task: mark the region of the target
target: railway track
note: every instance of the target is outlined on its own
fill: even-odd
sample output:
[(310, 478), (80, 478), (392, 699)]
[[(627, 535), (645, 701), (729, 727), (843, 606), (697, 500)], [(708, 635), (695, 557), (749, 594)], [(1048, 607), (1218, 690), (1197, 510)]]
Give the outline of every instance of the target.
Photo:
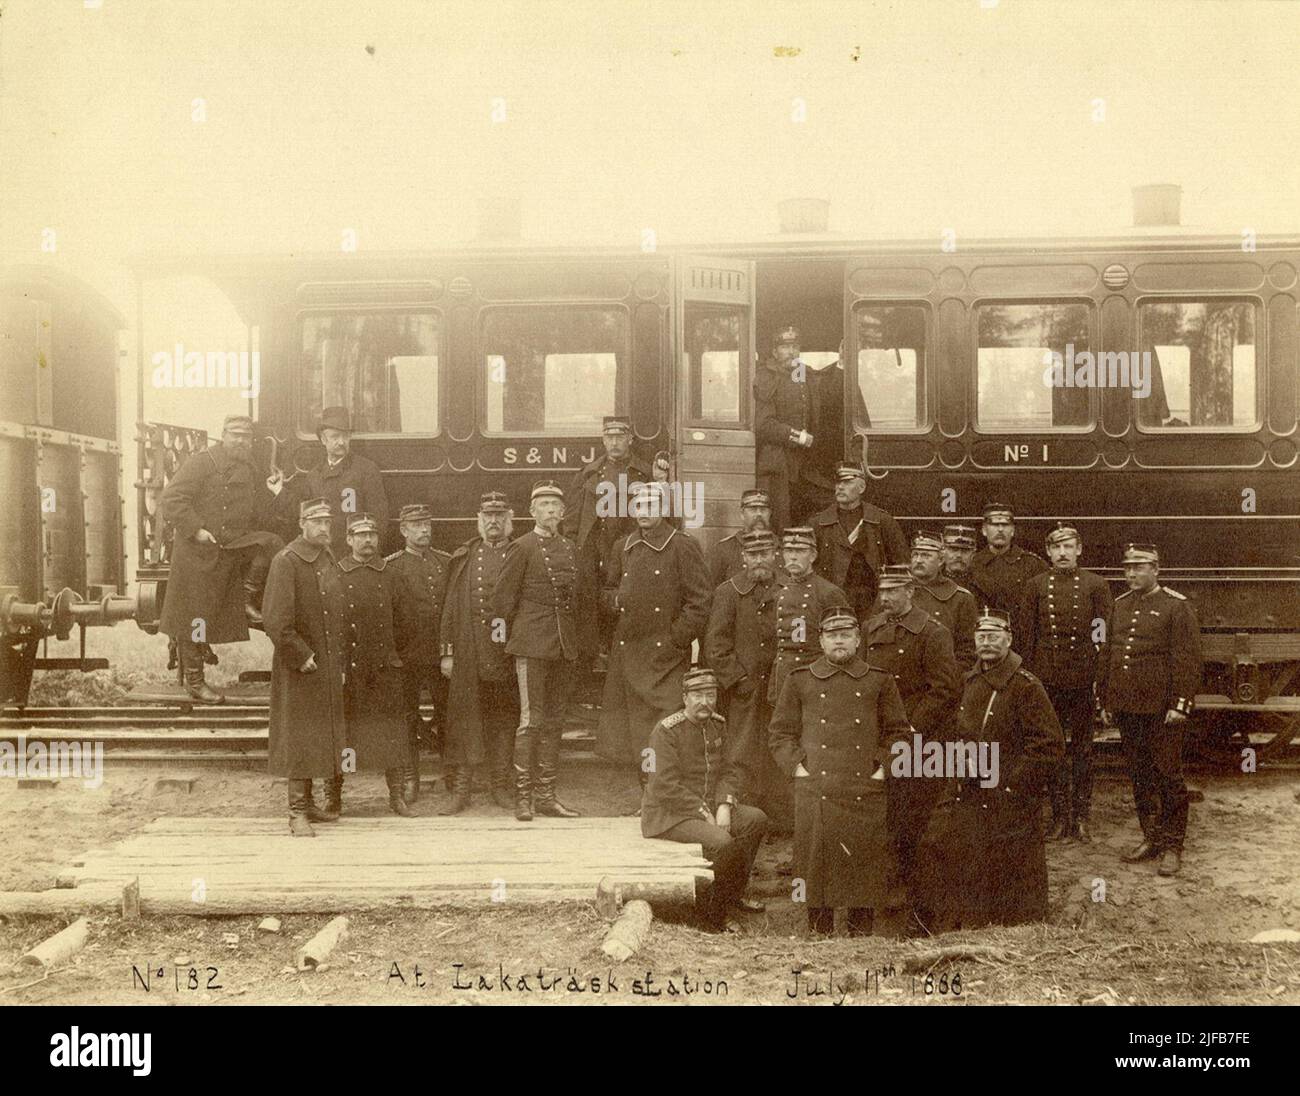
[[(266, 766), (269, 710), (264, 704), (233, 704), (216, 707), (181, 707), (166, 705), (31, 708), (0, 712), (0, 741), (17, 750), (20, 744), (71, 742), (102, 745), (106, 762), (172, 766), (219, 765), (244, 768)], [(1270, 731), (1249, 733), (1214, 751), (1189, 751), (1187, 761), (1192, 768), (1220, 768), (1239, 765), (1241, 748), (1248, 743), (1259, 751), (1260, 764), (1272, 769), (1300, 769), (1300, 740), (1273, 744)], [(563, 733), (566, 761), (598, 762), (595, 746), (595, 711), (584, 705)], [(1097, 735), (1094, 750), (1097, 760), (1107, 767), (1124, 763), (1117, 733), (1109, 730)]]

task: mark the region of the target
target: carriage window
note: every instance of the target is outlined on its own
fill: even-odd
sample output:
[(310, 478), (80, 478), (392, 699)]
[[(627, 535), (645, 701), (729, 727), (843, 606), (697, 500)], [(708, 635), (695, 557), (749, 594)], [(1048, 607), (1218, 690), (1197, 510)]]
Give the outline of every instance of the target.
[(613, 308), (533, 308), (525, 309), (495, 309), (485, 314), (482, 331), (485, 374), (484, 430), (491, 433), (551, 434), (564, 436), (600, 434), (603, 416), (616, 413), (625, 376), (629, 339), (627, 312)]
[(685, 348), (683, 365), (690, 384), (691, 418), (695, 421), (739, 425), (743, 422), (744, 398), (749, 382), (747, 376), (742, 376), (741, 349), (746, 313), (744, 309), (687, 304), (685, 318)]
[(984, 432), (1019, 433), (1092, 426), (1091, 385), (1081, 371), (1091, 356), (1089, 343), (1091, 306), (1082, 303), (990, 304), (978, 307), (977, 394), (977, 427)]
[(925, 367), (927, 309), (918, 306), (859, 305), (854, 311), (857, 340), (858, 399), (854, 417), (856, 428), (882, 431), (923, 429), (928, 423)]
[(1139, 339), (1144, 358), (1142, 363), (1150, 380), (1134, 391), (1136, 418), (1143, 429), (1218, 428), (1254, 428), (1258, 423), (1255, 307), (1247, 301), (1159, 301), (1139, 305)]
[(439, 368), (440, 316), (429, 313), (363, 312), (304, 316), (301, 345), (302, 383), (300, 430), (314, 432), (323, 407), (346, 406), (356, 434), (399, 433), (431, 435), (439, 432)]

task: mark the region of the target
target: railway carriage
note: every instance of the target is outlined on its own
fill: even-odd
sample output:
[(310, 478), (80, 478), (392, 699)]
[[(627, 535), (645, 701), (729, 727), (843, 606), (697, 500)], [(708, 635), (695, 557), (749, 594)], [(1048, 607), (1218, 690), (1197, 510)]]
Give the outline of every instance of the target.
[[(812, 368), (843, 367), (842, 453), (867, 464), (869, 498), (897, 515), (907, 531), (958, 521), (972, 523), (990, 498), (1010, 502), (1018, 512), (1018, 542), (1036, 549), (1057, 519), (1080, 524), (1087, 565), (1116, 580), (1122, 543), (1142, 539), (1161, 545), (1164, 580), (1194, 600), (1203, 631), (1208, 710), (1277, 721), (1286, 738), (1300, 697), (1300, 468), (1297, 464), (1297, 240), (1200, 236), (1155, 230), (1111, 239), (956, 242), (851, 241), (816, 231), (691, 251), (528, 247), (515, 241), (442, 252), (142, 259), (134, 264), (144, 310), (159, 285), (202, 279), (227, 299), (240, 324), (239, 342), (260, 361), (260, 388), (249, 404), (261, 431), (257, 458), (292, 475), (320, 458), (313, 426), (322, 406), (345, 405), (354, 417), (354, 447), (380, 464), (392, 507), (415, 500), (433, 503), (437, 545), (449, 549), (473, 533), (475, 502), (483, 489), (505, 490), (523, 516), (531, 482), (567, 475), (599, 451), (602, 415), (628, 416), (643, 457), (669, 450), (675, 480), (702, 488), (697, 534), (709, 542), (735, 527), (740, 492), (754, 481), (752, 377), (776, 330), (792, 321), (803, 331), (803, 359)], [(141, 624), (148, 627), (166, 592), (165, 536), (149, 515), (168, 473), (205, 438), (198, 423), (143, 428), (139, 503)], [(141, 420), (154, 345), (140, 332)]]

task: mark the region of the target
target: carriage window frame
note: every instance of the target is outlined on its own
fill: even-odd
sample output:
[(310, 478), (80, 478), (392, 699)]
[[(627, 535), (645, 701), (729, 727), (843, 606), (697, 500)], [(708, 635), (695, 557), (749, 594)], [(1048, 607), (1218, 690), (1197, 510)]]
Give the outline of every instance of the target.
[(1096, 432), (1100, 426), (1101, 401), (1098, 388), (1088, 388), (1088, 423), (1079, 425), (1052, 425), (1033, 429), (1011, 430), (982, 427), (979, 420), (979, 353), (980, 349), (979, 310), (984, 307), (1030, 305), (1079, 305), (1088, 308), (1088, 324), (1089, 350), (1095, 354), (1101, 352), (1098, 301), (1089, 297), (1065, 296), (1041, 297), (979, 298), (971, 302), (969, 312), (969, 335), (970, 361), (968, 391), (969, 425), (976, 434), (992, 437), (1029, 437), (1067, 435), (1084, 435)]
[(351, 437), (358, 439), (421, 439), (440, 438), (446, 433), (447, 375), (450, 364), (447, 355), (448, 342), (447, 315), (444, 309), (432, 306), (415, 305), (380, 305), (312, 307), (299, 309), (295, 314), (294, 379), (294, 418), (296, 438), (301, 441), (316, 439), (317, 433), (303, 429), (301, 420), (305, 399), (305, 374), (302, 341), (304, 322), (308, 317), (368, 314), (421, 315), (435, 317), (438, 329), (436, 348), (438, 374), (436, 387), (438, 404), (438, 430), (434, 432), (420, 431), (353, 431)]
[[(858, 328), (857, 315), (860, 309), (877, 308), (920, 308), (924, 314), (924, 344), (922, 359), (918, 364), (917, 376), (924, 379), (924, 422), (911, 427), (898, 428), (866, 427), (857, 419), (857, 400), (853, 401), (851, 420), (853, 436), (905, 437), (929, 435), (935, 428), (938, 402), (937, 391), (936, 355), (934, 351), (934, 341), (936, 337), (933, 305), (927, 300), (892, 298), (855, 297), (849, 309), (848, 328), (845, 332), (844, 345), (847, 351), (849, 344), (849, 332), (853, 333), (853, 349), (848, 362), (842, 361), (846, 374), (846, 400), (852, 391), (861, 392), (857, 338)], [(869, 417), (872, 409), (867, 405), (866, 410)], [(846, 407), (846, 420), (850, 409)]]
[[(708, 301), (685, 300), (682, 311), (682, 346), (681, 379), (685, 379), (685, 427), (720, 430), (753, 430), (753, 413), (754, 353), (749, 344), (750, 308), (745, 304)], [(714, 418), (695, 413), (703, 406), (702, 372), (691, 362), (687, 346), (687, 315), (697, 313), (737, 313), (740, 318), (740, 328), (737, 366), (739, 415), (737, 420)]]
[(1255, 415), (1252, 424), (1177, 427), (1145, 424), (1140, 421), (1133, 397), (1129, 399), (1130, 422), (1139, 433), (1156, 437), (1174, 438), (1193, 435), (1245, 435), (1258, 433), (1263, 429), (1267, 405), (1268, 356), (1265, 341), (1267, 337), (1267, 315), (1262, 297), (1248, 294), (1177, 293), (1173, 294), (1145, 294), (1134, 299), (1134, 327), (1136, 347), (1139, 354), (1143, 346), (1143, 306), (1147, 304), (1195, 304), (1199, 303), (1232, 304), (1249, 304), (1254, 308), (1255, 350)]
[[(616, 311), (622, 313), (625, 320), (623, 345), (620, 349), (626, 366), (616, 375), (615, 408), (608, 414), (634, 414), (627, 410), (633, 367), (632, 349), (633, 335), (633, 311), (625, 301), (567, 299), (561, 301), (511, 302), (489, 305), (480, 309), (475, 321), (473, 361), (476, 411), (475, 416), (478, 435), (483, 438), (534, 439), (600, 439), (600, 427), (590, 433), (558, 433), (542, 431), (489, 430), (487, 426), (487, 399), (485, 325), (493, 313), (517, 313), (531, 311)], [(634, 415), (632, 421), (633, 431), (636, 437), (636, 423)]]

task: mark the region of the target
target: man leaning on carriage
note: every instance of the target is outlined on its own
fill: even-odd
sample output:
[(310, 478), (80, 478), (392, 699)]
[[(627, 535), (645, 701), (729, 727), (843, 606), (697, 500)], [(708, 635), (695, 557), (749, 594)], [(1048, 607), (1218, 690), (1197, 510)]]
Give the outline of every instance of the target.
[[(409, 817), (418, 798), (422, 695), (428, 691), (440, 724), (449, 798), (442, 815), (472, 808), (475, 772), (519, 822), (578, 815), (557, 797), (561, 740), (570, 696), (594, 655), (606, 668), (600, 752), (635, 764), (644, 836), (701, 844), (716, 874), (698, 910), (706, 928), (736, 928), (735, 910), (762, 908), (743, 894), (765, 833), (793, 833), (792, 888), (815, 935), (832, 932), (838, 908), (849, 933), (870, 932), (884, 913), (922, 933), (1047, 917), (1047, 841), (1088, 841), (1094, 718), (1119, 728), (1143, 840), (1122, 859), (1179, 872), (1188, 815), (1180, 742), (1200, 679), (1199, 628), (1188, 600), (1159, 583), (1159, 549), (1130, 543), (1122, 559), (1128, 591), (1112, 600), (1106, 581), (1079, 566), (1084, 541), (1075, 526), (1060, 522), (1045, 538), (1047, 561), (1016, 545), (1013, 508), (993, 501), (983, 509), (983, 551), (970, 525), (914, 535), (909, 555), (895, 519), (866, 498), (863, 470), (846, 464), (834, 470), (835, 503), (805, 527), (775, 528), (769, 489), (746, 490), (740, 501), (743, 530), (708, 552), (672, 519), (661, 473), (631, 456), (625, 419), (606, 421), (606, 456), (564, 488), (546, 479), (530, 488), (531, 530), (516, 538), (507, 496), (491, 490), (479, 500), (477, 534), (449, 556), (430, 547), (435, 509), (420, 502), (403, 506), (397, 520), (404, 547), (386, 558), (378, 551), (388, 505), (373, 464), (350, 453), (347, 414), (333, 407), (321, 415), (326, 460), (293, 489), (276, 473), (263, 484), (250, 461), (252, 422), (228, 416), (220, 444), (191, 458), (163, 492), (160, 512), (176, 533), (162, 630), (175, 639), (188, 694), (199, 703), (223, 699), (203, 678), (205, 644), (246, 640), (250, 623), (262, 625), (273, 645), (269, 771), (286, 779), (291, 833), (303, 837), (340, 816), (347, 772), (383, 771), (392, 813)], [(587, 511), (602, 480), (624, 480), (631, 504), (617, 527)], [(286, 545), (272, 530), (292, 506), (299, 533)], [(971, 766), (921, 764), (928, 745)]]

